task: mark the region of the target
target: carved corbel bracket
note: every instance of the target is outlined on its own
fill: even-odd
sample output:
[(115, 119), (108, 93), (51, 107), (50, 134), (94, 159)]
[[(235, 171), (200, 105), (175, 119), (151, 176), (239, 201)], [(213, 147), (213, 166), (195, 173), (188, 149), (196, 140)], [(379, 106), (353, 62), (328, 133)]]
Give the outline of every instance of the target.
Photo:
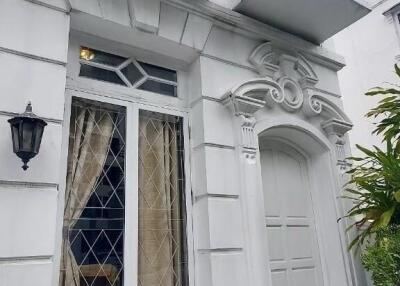
[(250, 161), (254, 161), (257, 151), (256, 141), (255, 139), (254, 128), (256, 121), (254, 117), (254, 113), (261, 109), (266, 105), (266, 101), (255, 99), (249, 96), (238, 95), (234, 94), (230, 94), (223, 99), (223, 104), (230, 108), (235, 115), (235, 119), (240, 129), (240, 145), (241, 151), (245, 158)]
[(266, 101), (258, 99), (243, 95), (238, 95), (230, 94), (222, 99), (222, 103), (233, 111), (236, 116), (240, 116), (251, 117), (253, 116), (255, 112), (262, 108), (266, 105)]
[(282, 103), (284, 99), (280, 85), (272, 80), (266, 79), (253, 79), (255, 80), (250, 80), (234, 88), (224, 95), (221, 100), (223, 104), (231, 109), (235, 116), (239, 126), (240, 126), (240, 144), (242, 152), (247, 159), (254, 160), (257, 152), (258, 146), (257, 146), (254, 132), (254, 128), (256, 121), (254, 114), (259, 110), (266, 106), (271, 106), (276, 103)]
[(257, 111), (265, 106), (271, 106), (277, 103), (279, 104), (284, 101), (283, 93), (281, 87), (277, 82), (264, 78), (260, 78), (247, 81), (235, 87), (224, 95), (221, 100), (223, 104), (231, 107), (236, 116), (243, 115), (249, 117), (253, 116)]
[(327, 134), (330, 141), (335, 147), (337, 163), (341, 171), (345, 171), (349, 167), (349, 163), (346, 159), (346, 155), (344, 147), (346, 143), (345, 134), (352, 129), (353, 124), (338, 119), (332, 118), (322, 123), (321, 126)]

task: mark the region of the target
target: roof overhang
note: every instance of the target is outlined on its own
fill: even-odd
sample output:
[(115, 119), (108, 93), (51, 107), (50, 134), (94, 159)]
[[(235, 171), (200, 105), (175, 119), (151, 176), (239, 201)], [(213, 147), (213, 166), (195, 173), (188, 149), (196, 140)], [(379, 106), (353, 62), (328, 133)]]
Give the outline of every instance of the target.
[(364, 0), (244, 0), (240, 1), (234, 0), (210, 0), (214, 3), (232, 1), (237, 4), (233, 9), (240, 13), (285, 31), (317, 44), (321, 43), (358, 20), (370, 12), (368, 8), (360, 3)]

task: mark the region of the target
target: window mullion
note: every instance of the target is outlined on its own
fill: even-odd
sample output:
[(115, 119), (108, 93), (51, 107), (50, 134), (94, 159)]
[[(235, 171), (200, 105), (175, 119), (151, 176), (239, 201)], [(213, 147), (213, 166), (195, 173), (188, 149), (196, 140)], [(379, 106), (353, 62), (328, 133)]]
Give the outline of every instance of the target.
[(113, 71), (115, 72), (119, 69), (116, 67), (111, 66), (103, 64), (90, 61), (80, 59), (80, 63), (91, 66), (106, 70)]
[(138, 187), (138, 132), (139, 110), (137, 105), (132, 104), (127, 108), (126, 149), (126, 170), (125, 177), (126, 181), (125, 204), (125, 226), (124, 249), (125, 260), (124, 267), (124, 286), (137, 286), (138, 250)]

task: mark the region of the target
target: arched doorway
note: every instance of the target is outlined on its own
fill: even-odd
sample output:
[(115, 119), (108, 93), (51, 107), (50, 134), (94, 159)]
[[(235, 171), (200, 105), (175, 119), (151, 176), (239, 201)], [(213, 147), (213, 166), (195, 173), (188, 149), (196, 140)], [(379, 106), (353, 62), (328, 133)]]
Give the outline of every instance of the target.
[(312, 187), (307, 158), (292, 146), (281, 140), (267, 137), (260, 142), (260, 160), (264, 200), (265, 222), (269, 254), (269, 261), (271, 272), (272, 286), (286, 286), (297, 285), (320, 286), (324, 285), (322, 275), (322, 268), (316, 228), (316, 220), (311, 189)]
[(312, 64), (301, 54), (287, 54), (283, 51), (278, 51), (269, 43), (264, 43), (255, 49), (248, 60), (258, 69), (260, 77), (245, 81), (232, 88), (222, 97), (221, 102), (231, 109), (234, 115), (234, 125), (237, 129), (236, 136), (236, 147), (240, 164), (243, 193), (243, 215), (249, 227), (245, 239), (247, 244), (249, 267), (255, 278), (255, 285), (290, 286), (315, 286), (358, 285), (357, 280), (361, 281), (364, 274), (356, 269), (358, 264), (352, 255), (346, 250), (349, 238), (345, 231), (347, 223), (344, 219), (338, 223), (338, 218), (343, 217), (346, 209), (341, 200), (342, 188), (347, 179), (344, 173), (348, 167), (346, 156), (350, 155), (346, 133), (351, 129), (352, 125), (336, 98), (317, 92), (315, 87), (319, 80)]

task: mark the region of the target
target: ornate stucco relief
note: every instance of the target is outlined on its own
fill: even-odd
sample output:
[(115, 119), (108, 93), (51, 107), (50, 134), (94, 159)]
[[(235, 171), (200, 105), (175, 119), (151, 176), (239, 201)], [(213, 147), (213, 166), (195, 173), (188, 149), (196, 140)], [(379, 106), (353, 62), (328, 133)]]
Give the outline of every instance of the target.
[(239, 122), (241, 130), (241, 137), (240, 142), (242, 151), (246, 158), (253, 160), (258, 148), (255, 137), (254, 128), (256, 121), (254, 115), (257, 111), (267, 106), (273, 106), (273, 104), (280, 104), (284, 100), (282, 91), (280, 85), (276, 82), (266, 78), (262, 79), (256, 79), (248, 81), (235, 87), (224, 95), (222, 99), (222, 103), (231, 108), (236, 117)]
[(241, 142), (242, 152), (250, 157), (254, 157), (258, 149), (255, 138), (254, 129), (256, 122), (255, 113), (265, 107), (270, 108), (280, 105), (286, 112), (302, 114), (307, 118), (316, 117), (320, 128), (326, 135), (336, 151), (337, 163), (341, 170), (346, 169), (348, 165), (344, 147), (346, 143), (345, 134), (351, 129), (352, 124), (341, 108), (327, 98), (315, 94), (313, 90), (319, 79), (312, 66), (302, 54), (298, 53), (289, 55), (273, 47), (269, 41), (257, 47), (250, 56), (249, 60), (256, 68), (261, 77), (256, 79), (249, 80), (234, 87), (222, 97), (222, 103), (230, 107), (235, 115), (241, 120)]

